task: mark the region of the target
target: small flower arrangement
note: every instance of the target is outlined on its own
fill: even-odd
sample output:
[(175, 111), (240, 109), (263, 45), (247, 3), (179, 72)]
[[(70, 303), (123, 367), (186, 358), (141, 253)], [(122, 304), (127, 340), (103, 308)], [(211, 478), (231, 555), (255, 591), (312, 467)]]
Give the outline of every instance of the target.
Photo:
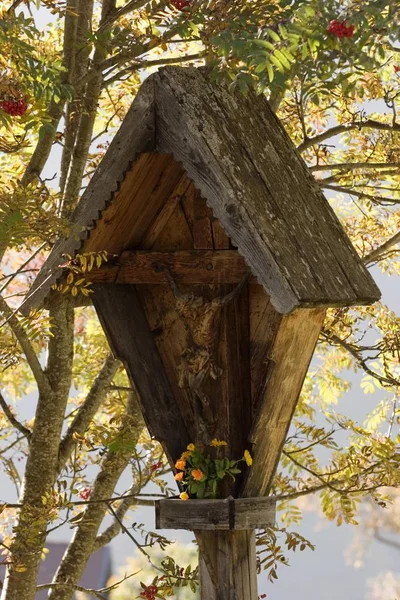
[(192, 443), (188, 445), (186, 450), (176, 462), (175, 466), (178, 471), (174, 478), (181, 483), (186, 488), (180, 495), (181, 500), (188, 500), (192, 495), (199, 499), (206, 498), (217, 498), (219, 485), (228, 474), (234, 482), (237, 474), (241, 473), (241, 469), (237, 467), (241, 462), (245, 462), (250, 467), (252, 463), (252, 458), (249, 451), (245, 450), (243, 457), (238, 460), (231, 460), (227, 458), (218, 458), (218, 449), (223, 446), (228, 446), (224, 440), (212, 439), (210, 446), (216, 448), (217, 458), (210, 457)]

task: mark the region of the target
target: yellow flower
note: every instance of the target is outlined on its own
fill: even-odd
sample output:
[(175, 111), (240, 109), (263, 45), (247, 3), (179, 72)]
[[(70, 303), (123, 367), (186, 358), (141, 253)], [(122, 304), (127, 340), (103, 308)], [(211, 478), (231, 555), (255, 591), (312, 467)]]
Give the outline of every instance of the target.
[(191, 443), (187, 446), (187, 450), (191, 451), (191, 452), (195, 450), (195, 445), (192, 443)]
[(226, 441), (216, 439), (215, 437), (211, 442), (210, 445), (211, 446), (215, 447), (226, 446), (228, 445)]
[(180, 470), (184, 470), (186, 465), (186, 461), (181, 459), (175, 463), (175, 467)]
[(184, 480), (183, 479), (184, 474), (182, 471), (178, 473), (174, 476), (175, 480), (180, 481)]
[(247, 450), (244, 451), (244, 455), (243, 457), (245, 461), (248, 466), (251, 466), (253, 462), (253, 460), (251, 456), (249, 451)]
[(191, 474), (194, 480), (197, 481), (201, 481), (203, 477), (204, 476), (202, 471), (199, 469), (193, 469), (191, 472)]
[(182, 492), (180, 495), (180, 499), (185, 501), (189, 499), (189, 495), (185, 492)]
[(191, 452), (190, 451), (186, 451), (184, 452), (183, 452), (181, 456), (181, 460), (185, 460), (187, 458), (191, 456)]

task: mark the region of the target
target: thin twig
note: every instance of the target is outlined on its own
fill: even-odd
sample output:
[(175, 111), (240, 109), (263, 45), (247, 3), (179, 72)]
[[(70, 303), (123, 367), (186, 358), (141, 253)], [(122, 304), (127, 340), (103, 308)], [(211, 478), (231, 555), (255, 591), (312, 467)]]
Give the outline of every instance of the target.
[(50, 583), (48, 584), (41, 584), (35, 587), (37, 591), (49, 589), (56, 587), (61, 588), (66, 588), (75, 590), (83, 592), (101, 600), (108, 600), (107, 597), (97, 590), (83, 587), (75, 584), (67, 583)]
[(324, 164), (313, 165), (309, 167), (310, 172), (314, 172), (328, 170), (351, 170), (366, 169), (389, 168), (393, 168), (393, 170), (397, 170), (400, 166), (400, 162), (389, 163), (387, 162), (348, 162), (346, 163)]
[(31, 435), (31, 431), (20, 422), (13, 414), (9, 406), (5, 400), (1, 392), (0, 393), (0, 405), (6, 417), (10, 424), (23, 434), (23, 436), (29, 439)]

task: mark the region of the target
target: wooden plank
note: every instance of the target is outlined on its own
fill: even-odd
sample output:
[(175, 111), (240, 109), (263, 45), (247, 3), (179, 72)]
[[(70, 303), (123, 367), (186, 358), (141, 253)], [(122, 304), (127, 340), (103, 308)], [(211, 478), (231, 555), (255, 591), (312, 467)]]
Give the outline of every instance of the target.
[(273, 364), (270, 359), (270, 355), (272, 348), (282, 317), (274, 308), (269, 297), (261, 285), (252, 282), (249, 287), (250, 342), (251, 378), (252, 403), (253, 405), (253, 415), (259, 410), (260, 403), (264, 395), (268, 379), (270, 375)]
[(141, 242), (141, 248), (145, 250), (153, 247), (159, 236), (162, 232), (177, 206), (185, 195), (192, 184), (186, 174), (183, 174), (172, 194), (165, 202), (156, 218), (150, 226)]
[(181, 204), (179, 203), (172, 214), (152, 247), (155, 251), (170, 252), (185, 250), (193, 250), (193, 241), (190, 229), (185, 217)]
[(255, 420), (255, 426), (249, 439), (253, 444), (253, 465), (249, 472), (242, 496), (250, 497), (262, 496), (268, 493), (274, 476), (290, 423), (324, 319), (325, 313), (324, 309), (298, 309), (282, 319), (270, 356), (270, 360), (274, 363), (259, 413)]
[(90, 282), (106, 282), (120, 284), (164, 284), (168, 282), (165, 272), (166, 268), (177, 283), (188, 284), (204, 284), (211, 285), (224, 283), (233, 284), (238, 284), (249, 271), (242, 257), (235, 251), (189, 251), (165, 252), (127, 251), (123, 252), (118, 260), (117, 264), (111, 265), (106, 264), (98, 269), (93, 269), (85, 275)]
[(212, 227), (212, 211), (207, 205), (205, 199), (202, 198), (199, 192), (195, 189), (194, 204), (194, 224), (193, 229), (194, 249), (214, 249)]
[(182, 178), (183, 172), (182, 166), (175, 162), (169, 154), (150, 153), (141, 155), (127, 175), (113, 201), (103, 212), (84, 247), (85, 251), (98, 251), (106, 249), (110, 253), (120, 254), (125, 249), (138, 247), (149, 227), (161, 210), (167, 198), (171, 196)]
[(230, 240), (229, 237), (224, 230), (223, 227), (218, 219), (214, 218), (211, 223), (212, 229), (212, 234), (214, 242), (214, 249), (227, 249), (231, 248)]
[(235, 498), (230, 497), (225, 499), (196, 499), (184, 501), (177, 499), (164, 499), (156, 501), (156, 529), (163, 529), (208, 530), (249, 530), (269, 527), (275, 525), (276, 515), (276, 500), (272, 497), (250, 498)]
[(196, 537), (200, 548), (200, 594), (201, 600), (257, 600), (257, 566), (255, 536), (254, 531), (245, 530), (237, 531), (199, 532)]
[[(232, 150), (228, 151), (229, 160), (224, 159), (225, 146), (217, 158), (204, 140), (210, 134), (210, 139), (215, 140), (216, 134), (212, 129), (209, 118), (205, 116), (201, 105), (201, 119), (205, 118), (207, 122), (206, 131), (201, 132), (196, 118), (192, 118), (193, 102), (197, 105), (197, 99), (190, 97), (186, 84), (181, 82), (177, 85), (183, 94), (184, 100), (182, 106), (177, 102), (174, 91), (164, 76), (157, 85), (157, 93), (159, 110), (157, 119), (158, 147), (161, 152), (172, 151), (174, 155), (184, 166), (190, 178), (195, 182), (197, 187), (213, 208), (214, 216), (220, 220), (226, 232), (237, 246), (241, 254), (247, 257), (254, 273), (274, 298), (275, 306), (282, 312), (288, 312), (299, 304), (298, 296), (281, 272), (279, 266), (263, 235), (250, 224), (241, 201), (244, 193), (240, 178), (233, 182), (229, 175), (230, 166), (226, 163), (231, 161)], [(245, 194), (256, 195), (265, 204), (267, 191), (260, 184), (258, 175), (253, 171), (245, 176), (247, 186)], [(292, 257), (297, 255), (297, 249), (291, 240), (287, 240), (279, 223), (273, 238), (277, 246)], [(302, 294), (312, 295), (308, 280)], [(272, 221), (276, 216), (267, 212), (267, 215)], [(234, 161), (242, 161), (242, 156), (237, 155)], [(189, 102), (188, 110), (183, 106)], [(232, 141), (233, 147), (237, 147), (236, 142)], [(217, 140), (217, 147), (221, 146)]]
[(92, 297), (95, 308), (108, 339), (112, 351), (124, 364), (129, 377), (137, 391), (144, 418), (149, 431), (162, 445), (172, 465), (190, 441), (190, 439), (161, 360), (151, 331), (134, 286), (119, 286), (96, 283)]
[[(250, 362), (249, 344), (250, 340), (249, 323), (249, 310), (248, 287), (247, 285), (240, 295), (226, 307), (223, 315), (222, 334), (225, 343), (224, 354), (224, 365), (226, 373), (224, 385), (219, 396), (216, 400), (218, 419), (218, 428), (225, 420), (229, 445), (229, 456), (237, 458), (243, 456), (244, 450), (249, 448), (247, 439), (252, 423), (253, 412), (252, 408)], [(247, 469), (244, 465), (242, 474), (237, 476), (235, 482), (227, 480), (222, 488), (223, 493), (237, 496)]]
[[(296, 306), (344, 305), (376, 300), (379, 296), (379, 291), (351, 245), (327, 201), (312, 182), (281, 125), (272, 117), (268, 132), (261, 126), (260, 112), (271, 112), (265, 100), (250, 94), (247, 99), (238, 94), (233, 95), (221, 86), (212, 86), (203, 72), (191, 69), (166, 68), (157, 74), (157, 106), (158, 148), (163, 151), (171, 151), (182, 163), (232, 240), (251, 265), (255, 273), (273, 299), (274, 306), (281, 312), (288, 312)], [(324, 236), (321, 228), (325, 218), (332, 224), (330, 235)], [(296, 173), (287, 167), (286, 154), (292, 163), (299, 163)], [(357, 280), (356, 290), (351, 283), (353, 273)], [(273, 150), (280, 144), (280, 152)], [(285, 144), (278, 141), (285, 137)]]

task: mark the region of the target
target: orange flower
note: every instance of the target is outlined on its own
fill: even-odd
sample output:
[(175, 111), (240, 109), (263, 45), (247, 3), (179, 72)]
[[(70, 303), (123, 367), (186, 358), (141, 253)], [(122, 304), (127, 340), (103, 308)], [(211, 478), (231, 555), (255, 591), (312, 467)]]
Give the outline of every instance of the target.
[(182, 481), (184, 476), (184, 473), (182, 472), (180, 472), (175, 475), (175, 480), (180, 481)]
[(193, 469), (191, 472), (191, 474), (194, 480), (197, 481), (201, 481), (203, 477), (204, 476), (202, 471), (199, 469)]
[(180, 470), (184, 470), (186, 465), (186, 461), (181, 459), (175, 463), (175, 467)]

